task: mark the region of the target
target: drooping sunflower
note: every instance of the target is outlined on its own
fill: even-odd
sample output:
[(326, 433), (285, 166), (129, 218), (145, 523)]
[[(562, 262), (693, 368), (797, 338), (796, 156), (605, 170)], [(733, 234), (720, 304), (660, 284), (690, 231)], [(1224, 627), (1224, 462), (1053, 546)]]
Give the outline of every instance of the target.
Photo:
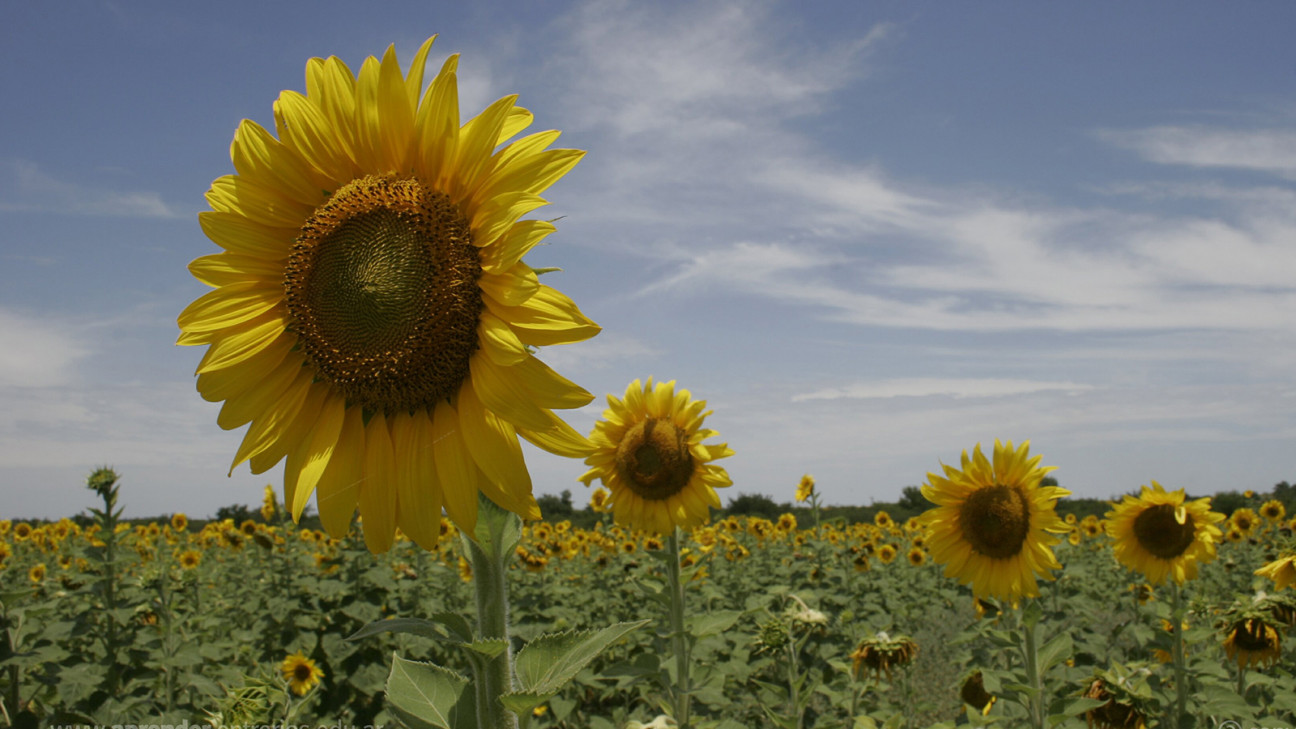
[(1228, 659), (1236, 661), (1240, 669), (1254, 666), (1267, 668), (1278, 662), (1281, 657), (1281, 637), (1279, 632), (1263, 618), (1251, 617), (1238, 620), (1226, 626), (1223, 646)]
[(1169, 575), (1178, 584), (1196, 577), (1199, 565), (1216, 559), (1216, 543), (1223, 537), (1218, 524), (1224, 520), (1224, 515), (1210, 511), (1210, 497), (1185, 502), (1184, 489), (1168, 493), (1157, 481), (1151, 481), (1151, 487), (1144, 486), (1138, 496), (1128, 495), (1107, 514), (1107, 531), (1114, 541), (1113, 556), (1123, 565), (1144, 575), (1151, 585), (1161, 585)]
[(323, 679), (323, 672), (313, 660), (298, 652), (287, 657), (281, 662), (280, 667), (283, 677), (289, 684), (290, 691), (298, 696), (303, 696)]
[(1016, 599), (1037, 596), (1036, 576), (1052, 579), (1049, 570), (1061, 568), (1050, 547), (1061, 541), (1055, 534), (1064, 534), (1070, 529), (1055, 511), (1056, 501), (1071, 492), (1056, 486), (1040, 486), (1041, 479), (1054, 468), (1038, 466), (1041, 456), (1029, 456), (1029, 440), (1016, 447), (995, 441), (992, 463), (977, 444), (970, 458), (964, 450), (960, 468), (944, 465), (944, 476), (928, 473), (928, 483), (921, 488), (924, 496), (937, 506), (922, 515), (928, 526), (928, 548), (934, 561), (945, 565), (945, 574), (965, 584), (971, 583), (974, 595)]
[(560, 133), (547, 130), (506, 143), (530, 124), (533, 116), (508, 95), (461, 125), (456, 76), (458, 56), (451, 56), (425, 91), (422, 84), (431, 38), (416, 53), (408, 74), (402, 74), (393, 48), (365, 60), (357, 76), (338, 58), (311, 59), (306, 66), (306, 94), (285, 90), (274, 104), (277, 137), (247, 119), (236, 130), (230, 154), (236, 173), (217, 179), (206, 196), (213, 210), (199, 214), (203, 231), (224, 251), (194, 260), (189, 271), (213, 289), (179, 315), (180, 344), (209, 346), (197, 370), (199, 392), (208, 401), (224, 401), (217, 423), (227, 430), (251, 424), (230, 468), (246, 462), (259, 474), (285, 459), (285, 508), (296, 520), (315, 491), (322, 522), (332, 536), (344, 535), (358, 504), (369, 550), (386, 551), (397, 527), (426, 549), (436, 546), (442, 507), (463, 530), (475, 526), (478, 492), (527, 519), (540, 516), (517, 436), (558, 455), (585, 457), (589, 443), (551, 411), (586, 405), (593, 397), (537, 360), (532, 348), (585, 340), (600, 331), (568, 297), (540, 282), (521, 257), (556, 228), (549, 222), (520, 218), (547, 202), (539, 195), (580, 161), (579, 150), (547, 149)]
[(705, 401), (693, 399), (689, 390), (675, 390), (675, 381), (654, 384), (652, 377), (645, 382), (636, 379), (628, 386), (623, 399), (608, 394), (609, 406), (589, 437), (594, 449), (585, 461), (591, 468), (579, 479), (589, 486), (596, 477), (610, 490), (609, 502), (617, 523), (665, 535), (676, 527), (690, 528), (708, 521), (710, 508), (720, 508), (721, 502), (714, 489), (733, 484), (724, 468), (711, 462), (734, 454), (727, 444), (706, 445), (702, 442), (718, 433), (701, 427), (708, 414)]
[(1273, 581), (1275, 590), (1280, 590), (1288, 586), (1296, 585), (1296, 554), (1290, 554), (1268, 563), (1255, 571), (1256, 575), (1267, 577)]
[(814, 491), (815, 485), (815, 479), (809, 474), (805, 474), (799, 481), (795, 494), (795, 501), (799, 503), (809, 500)]

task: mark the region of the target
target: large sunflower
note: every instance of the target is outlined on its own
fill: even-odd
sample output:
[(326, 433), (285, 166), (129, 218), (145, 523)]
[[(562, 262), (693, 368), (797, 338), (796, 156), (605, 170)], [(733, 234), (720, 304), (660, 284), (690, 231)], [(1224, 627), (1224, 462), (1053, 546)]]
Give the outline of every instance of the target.
[(1036, 576), (1052, 579), (1049, 570), (1061, 568), (1050, 548), (1061, 540), (1053, 535), (1066, 533), (1069, 528), (1055, 512), (1056, 501), (1071, 492), (1055, 486), (1040, 486), (1040, 481), (1054, 467), (1039, 467), (1040, 456), (1029, 457), (1029, 440), (1018, 448), (995, 441), (993, 463), (984, 456), (978, 443), (970, 459), (964, 450), (960, 468), (944, 465), (944, 477), (929, 472), (928, 483), (922, 486), (922, 494), (937, 506), (922, 515), (929, 528), (927, 542), (933, 560), (945, 565), (945, 574), (971, 586), (976, 597), (992, 596), (1007, 599), (1037, 596)]
[(305, 95), (285, 90), (274, 104), (277, 137), (247, 119), (236, 130), (231, 153), (236, 174), (216, 179), (206, 197), (213, 210), (199, 215), (205, 234), (224, 251), (195, 260), (189, 270), (214, 290), (194, 302), (179, 316), (180, 344), (209, 346), (197, 370), (199, 393), (209, 401), (225, 401), (217, 421), (226, 430), (251, 424), (230, 468), (246, 462), (259, 474), (285, 459), (285, 505), (296, 520), (314, 491), (323, 525), (335, 536), (345, 533), (358, 504), (366, 543), (374, 552), (389, 549), (397, 526), (424, 548), (436, 544), (442, 507), (461, 528), (472, 531), (480, 490), (501, 506), (531, 519), (540, 516), (517, 436), (553, 453), (580, 458), (589, 453), (587, 440), (553, 414), (552, 409), (581, 407), (593, 397), (534, 358), (533, 347), (581, 341), (600, 331), (566, 296), (540, 282), (521, 257), (556, 228), (549, 222), (519, 219), (546, 202), (538, 195), (576, 164), (583, 152), (548, 148), (560, 133), (544, 131), (501, 146), (529, 124), (533, 116), (506, 96), (461, 126), (456, 79), (457, 56), (451, 56), (425, 91), (422, 80), (431, 38), (416, 53), (408, 75), (401, 72), (394, 50), (365, 60), (357, 77), (336, 57), (307, 62)]
[(1114, 539), (1113, 556), (1123, 565), (1145, 575), (1149, 584), (1160, 585), (1169, 575), (1179, 584), (1196, 577), (1199, 564), (1216, 559), (1216, 543), (1223, 537), (1218, 524), (1226, 517), (1210, 510), (1210, 497), (1185, 502), (1184, 489), (1168, 493), (1157, 481), (1151, 481), (1151, 487), (1143, 486), (1138, 496), (1128, 495), (1106, 515), (1108, 534)]
[(725, 470), (710, 462), (734, 454), (727, 444), (707, 445), (701, 441), (719, 434), (701, 426), (707, 415), (705, 401), (693, 401), (688, 390), (675, 391), (675, 381), (654, 384), (651, 376), (646, 383), (636, 380), (628, 386), (623, 400), (609, 394), (603, 421), (597, 422), (590, 437), (594, 450), (585, 460), (591, 469), (580, 478), (587, 486), (598, 477), (612, 492), (608, 500), (617, 523), (665, 534), (677, 526), (686, 528), (703, 524), (709, 517), (709, 508), (721, 508), (721, 501), (713, 489), (733, 484)]

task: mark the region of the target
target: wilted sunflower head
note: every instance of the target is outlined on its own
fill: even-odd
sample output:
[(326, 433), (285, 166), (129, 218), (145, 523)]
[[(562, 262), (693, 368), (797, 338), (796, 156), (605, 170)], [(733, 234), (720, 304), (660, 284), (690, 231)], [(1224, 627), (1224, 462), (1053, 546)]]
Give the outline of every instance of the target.
[(694, 401), (688, 390), (675, 390), (675, 381), (654, 384), (651, 376), (646, 382), (632, 381), (621, 399), (608, 394), (609, 407), (590, 435), (593, 451), (585, 460), (590, 469), (580, 478), (588, 486), (597, 477), (610, 491), (609, 500), (617, 523), (663, 534), (677, 527), (690, 528), (708, 521), (711, 508), (720, 508), (721, 502), (714, 490), (732, 483), (725, 469), (711, 462), (734, 454), (725, 444), (707, 445), (702, 442), (718, 433), (701, 427), (708, 414), (705, 401)]
[(975, 670), (966, 677), (960, 686), (960, 699), (967, 705), (980, 712), (983, 716), (988, 715), (997, 698), (985, 689), (983, 673), (979, 670)]
[(795, 498), (796, 502), (804, 502), (810, 499), (815, 490), (815, 479), (809, 474), (805, 474), (800, 480), (795, 493)]
[(189, 271), (213, 289), (179, 314), (180, 344), (209, 346), (198, 368), (198, 391), (208, 401), (225, 401), (217, 423), (228, 430), (250, 424), (232, 467), (247, 461), (258, 474), (285, 460), (284, 509), (297, 520), (314, 492), (324, 526), (334, 537), (346, 533), (358, 505), (367, 548), (378, 553), (391, 547), (397, 527), (419, 545), (434, 550), (442, 508), (468, 534), (476, 524), (478, 493), (527, 519), (540, 516), (518, 438), (561, 456), (585, 457), (590, 444), (552, 412), (586, 405), (593, 396), (540, 363), (534, 348), (585, 340), (600, 331), (566, 296), (543, 284), (521, 258), (555, 229), (551, 222), (521, 219), (547, 202), (539, 195), (581, 160), (579, 150), (549, 149), (560, 133), (549, 130), (514, 140), (533, 117), (505, 96), (465, 123), (460, 122), (456, 55), (449, 58), (425, 90), (424, 72), (432, 42), (429, 38), (403, 73), (393, 47), (353, 72), (339, 58), (311, 59), (306, 65), (306, 94), (285, 90), (274, 104), (275, 135), (248, 120), (237, 128), (231, 152), (235, 174), (216, 179), (206, 197), (212, 209), (199, 215), (205, 234), (224, 251), (194, 260)]
[(1242, 617), (1228, 624), (1225, 629), (1223, 646), (1228, 659), (1236, 661), (1240, 669), (1248, 668), (1252, 666), (1267, 668), (1278, 662), (1281, 657), (1281, 637), (1275, 627), (1262, 617)]
[(1008, 598), (1038, 595), (1036, 577), (1052, 578), (1050, 569), (1061, 569), (1050, 548), (1068, 528), (1055, 511), (1056, 500), (1071, 493), (1056, 486), (1043, 486), (1040, 481), (1054, 468), (1039, 466), (1041, 456), (1030, 457), (1028, 440), (1019, 447), (996, 440), (992, 460), (984, 456), (978, 443), (970, 457), (964, 450), (960, 467), (943, 466), (944, 476), (928, 473), (928, 483), (922, 487), (922, 494), (936, 506), (922, 516), (928, 527), (928, 546), (933, 560), (946, 566), (945, 574), (971, 586), (975, 595)]
[(1183, 489), (1168, 494), (1159, 483), (1152, 481), (1150, 487), (1144, 486), (1138, 496), (1128, 495), (1107, 514), (1107, 531), (1114, 541), (1113, 553), (1118, 562), (1144, 575), (1152, 585), (1159, 585), (1169, 576), (1180, 584), (1196, 576), (1199, 565), (1216, 559), (1216, 544), (1222, 535), (1217, 524), (1225, 519), (1222, 514), (1210, 511), (1210, 497), (1186, 502)]
[(879, 678), (884, 674), (890, 681), (892, 668), (907, 666), (918, 652), (918, 645), (907, 636), (901, 635), (892, 638), (884, 631), (876, 633), (873, 637), (862, 640), (851, 654), (853, 673), (857, 680), (862, 680), (870, 674)]
[(1087, 688), (1082, 697), (1107, 702), (1086, 712), (1085, 716), (1089, 726), (1099, 729), (1144, 729), (1146, 725), (1146, 718), (1143, 712), (1138, 709), (1118, 683), (1114, 683), (1101, 676), (1096, 676), (1090, 680)]

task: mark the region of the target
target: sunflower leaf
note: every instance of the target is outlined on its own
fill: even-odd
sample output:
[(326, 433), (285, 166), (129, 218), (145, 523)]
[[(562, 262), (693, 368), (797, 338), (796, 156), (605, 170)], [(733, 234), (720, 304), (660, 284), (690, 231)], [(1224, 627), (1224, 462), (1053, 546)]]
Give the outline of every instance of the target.
[(530, 642), (517, 654), (516, 662), (517, 677), (523, 693), (532, 694), (555, 693), (606, 648), (630, 632), (643, 626), (652, 621), (642, 621), (618, 623), (598, 631), (569, 631), (561, 633), (543, 635)]
[(443, 612), (435, 614), (431, 620), (411, 618), (391, 618), (371, 622), (346, 639), (350, 641), (355, 641), (384, 632), (398, 632), (411, 634), (440, 641), (459, 644), (473, 642), (471, 627), (466, 619), (454, 613)]
[(1043, 646), (1039, 653), (1039, 669), (1041, 673), (1045, 672), (1062, 660), (1064, 656), (1070, 655), (1073, 651), (1073, 642), (1069, 633), (1061, 633)]
[(514, 692), (502, 694), (500, 698), (501, 703), (509, 710), (520, 715), (525, 715), (557, 694), (557, 691), (547, 692)]
[(468, 679), (448, 669), (433, 664), (407, 660), (393, 653), (393, 663), (386, 685), (387, 706), (411, 729), (469, 729), (476, 726), (474, 694), (465, 690), (469, 683)]
[(688, 616), (685, 621), (689, 633), (698, 638), (719, 634), (731, 628), (746, 613), (736, 610), (724, 610), (698, 615)]

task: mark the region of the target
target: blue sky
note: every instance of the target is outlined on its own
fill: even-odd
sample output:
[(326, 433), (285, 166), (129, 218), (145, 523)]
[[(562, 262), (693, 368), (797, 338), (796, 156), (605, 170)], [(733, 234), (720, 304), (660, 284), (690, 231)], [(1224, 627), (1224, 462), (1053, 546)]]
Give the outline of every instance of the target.
[[(828, 503), (887, 501), (978, 442), (1029, 439), (1062, 484), (1082, 496), (1111, 497), (1153, 480), (1194, 493), (1267, 487), (1296, 475), (1296, 53), (1290, 41), (1296, 6), (1277, 3), (682, 3), (593, 2), (381, 3), (359, 12), (353, 3), (4, 3), (0, 19), (0, 516), (57, 517), (92, 505), (83, 477), (103, 462), (120, 470), (128, 515), (209, 514), (225, 503), (255, 503), (282, 472), (225, 474), (242, 433), (222, 431), (191, 377), (203, 348), (175, 348), (176, 314), (205, 289), (184, 270), (189, 260), (216, 251), (196, 223), (209, 182), (232, 171), (227, 148), (243, 117), (273, 128), (270, 105), (282, 89), (303, 90), (306, 58), (337, 54), (353, 68), (392, 42), (405, 62), (428, 35), (439, 34), (429, 65), (459, 51), (464, 117), (509, 92), (536, 114), (535, 129), (563, 129), (562, 145), (589, 150), (584, 162), (546, 193), (560, 228), (527, 262), (565, 269), (546, 278), (605, 328), (593, 341), (542, 351), (544, 360), (600, 397), (567, 419), (587, 433), (613, 394), (636, 378), (675, 379), (715, 409), (708, 422), (732, 447), (730, 497), (746, 491), (788, 501), (801, 474), (814, 474)], [(584, 498), (581, 463), (527, 450), (537, 490)]]

